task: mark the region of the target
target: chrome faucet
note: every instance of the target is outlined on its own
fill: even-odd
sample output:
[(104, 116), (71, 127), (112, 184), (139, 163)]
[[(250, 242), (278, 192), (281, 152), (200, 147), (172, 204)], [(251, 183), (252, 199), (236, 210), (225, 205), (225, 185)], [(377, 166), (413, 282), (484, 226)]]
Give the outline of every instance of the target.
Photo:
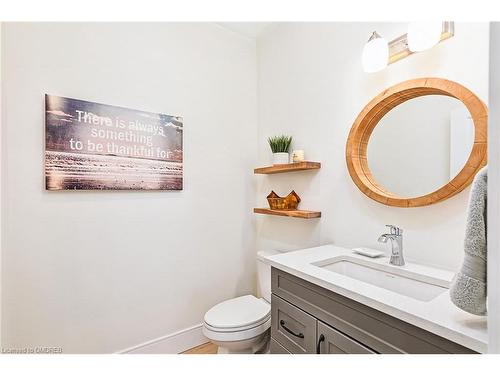
[(393, 265), (400, 266), (404, 266), (405, 264), (403, 253), (403, 238), (402, 236), (403, 230), (395, 226), (391, 225), (385, 225), (390, 229), (390, 233), (383, 234), (378, 238), (378, 242), (386, 243), (388, 239), (390, 239), (392, 248), (391, 255), (389, 263)]

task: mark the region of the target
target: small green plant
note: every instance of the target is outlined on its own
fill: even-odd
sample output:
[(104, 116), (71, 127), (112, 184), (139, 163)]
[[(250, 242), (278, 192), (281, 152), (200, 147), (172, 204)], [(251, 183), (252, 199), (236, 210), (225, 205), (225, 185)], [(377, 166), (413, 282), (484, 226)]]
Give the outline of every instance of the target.
[(288, 136), (282, 135), (281, 136), (277, 136), (271, 137), (268, 138), (268, 142), (270, 146), (273, 153), (286, 152), (288, 152), (288, 150), (292, 141), (292, 136)]

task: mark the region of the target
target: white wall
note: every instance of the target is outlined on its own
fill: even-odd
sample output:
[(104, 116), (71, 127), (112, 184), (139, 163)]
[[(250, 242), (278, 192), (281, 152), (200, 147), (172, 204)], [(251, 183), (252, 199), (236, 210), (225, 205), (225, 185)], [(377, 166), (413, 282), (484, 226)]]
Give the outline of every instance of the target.
[(261, 164), (271, 161), (270, 152), (265, 140), (267, 136), (284, 133), (294, 136), (296, 148), (305, 149), (307, 160), (322, 161), (322, 169), (317, 172), (307, 172), (261, 177), (259, 183), (257, 205), (266, 205), (265, 197), (272, 188), (279, 194), (286, 194), (293, 188), (302, 198), (301, 208), (322, 211), (322, 219), (309, 221), (286, 218), (260, 217), (257, 223), (258, 249), (293, 249), (332, 242), (349, 247), (362, 245), (377, 248), (384, 248), (376, 240), (385, 229), (384, 224), (396, 224), (404, 229), (406, 258), (451, 269), (457, 269), (461, 263), (466, 208), (469, 190), (439, 204), (423, 208), (405, 209), (387, 207), (369, 199), (360, 192), (349, 177), (345, 161), (345, 143), (352, 123), (365, 104), (384, 89), (399, 82), (417, 77), (434, 76), (454, 80), (468, 87), (484, 101), (488, 100), (488, 58), (489, 24), (456, 24), (456, 36), (427, 51), (411, 56), (390, 66), (381, 72), (370, 74), (363, 73), (361, 62), (362, 47), (374, 30), (389, 40), (405, 33), (405, 24), (333, 23), (290, 23), (278, 25), (258, 39), (259, 88), (259, 158)]
[(490, 71), (490, 88), (489, 95), (490, 107), (488, 133), (489, 139), (488, 156), (489, 160), (488, 175), (488, 217), (487, 219), (489, 227), (487, 240), (488, 246), (488, 267), (487, 271), (488, 279), (488, 331), (489, 335), (488, 352), (497, 354), (500, 353), (500, 238), (498, 228), (500, 224), (500, 104), (500, 72), (498, 68), (500, 64), (500, 22), (491, 22), (490, 57), (489, 61)]
[[(221, 300), (252, 291), (254, 284), (255, 261), (251, 206), (254, 195), (252, 169), (255, 165), (257, 112), (255, 42), (214, 24), (114, 24), (21, 23), (4, 25), (3, 107), (4, 167), (2, 282), (3, 291), (2, 344), (4, 348), (47, 346), (62, 347), (65, 353), (105, 353), (114, 352), (200, 323), (206, 310)], [(43, 180), (44, 118), (43, 93), (59, 95), (156, 112), (184, 116), (185, 189), (181, 192), (45, 192)]]

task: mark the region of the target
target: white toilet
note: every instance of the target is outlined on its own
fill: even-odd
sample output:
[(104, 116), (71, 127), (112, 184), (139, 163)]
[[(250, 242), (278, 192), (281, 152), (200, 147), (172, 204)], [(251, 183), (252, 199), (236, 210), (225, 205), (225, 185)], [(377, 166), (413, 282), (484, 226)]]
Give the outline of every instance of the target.
[[(246, 295), (222, 302), (211, 308), (204, 316), (203, 334), (218, 347), (218, 354), (252, 354), (265, 353), (269, 351), (271, 316), (270, 302), (271, 298), (271, 266), (257, 259), (257, 269), (260, 292), (263, 298), (258, 298), (252, 295)], [(277, 252), (258, 252), (260, 256), (267, 256), (277, 254)]]

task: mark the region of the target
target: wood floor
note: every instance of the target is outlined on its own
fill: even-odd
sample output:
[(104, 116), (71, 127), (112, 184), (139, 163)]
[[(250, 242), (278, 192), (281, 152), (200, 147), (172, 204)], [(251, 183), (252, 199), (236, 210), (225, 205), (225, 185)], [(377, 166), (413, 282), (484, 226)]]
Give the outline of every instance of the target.
[(180, 354), (216, 354), (217, 352), (217, 346), (212, 343), (209, 342), (196, 347), (190, 349)]

